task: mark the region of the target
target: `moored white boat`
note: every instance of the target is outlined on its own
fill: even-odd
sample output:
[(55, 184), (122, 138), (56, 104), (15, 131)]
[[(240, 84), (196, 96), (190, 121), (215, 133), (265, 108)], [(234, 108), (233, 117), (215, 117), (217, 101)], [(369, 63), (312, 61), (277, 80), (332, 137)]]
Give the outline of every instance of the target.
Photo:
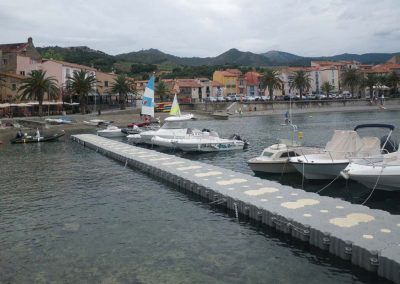
[(320, 151), (321, 149), (309, 147), (304, 147), (299, 145), (293, 146), (289, 144), (283, 143), (281, 144), (274, 144), (264, 149), (260, 156), (249, 159), (247, 163), (254, 173), (260, 173), (276, 174), (289, 173), (293, 173), (298, 172), (289, 161), (289, 158), (299, 156), (306, 154), (316, 153)]
[(174, 141), (172, 143), (174, 147), (186, 152), (217, 152), (222, 151), (241, 150), (245, 148), (248, 144), (247, 142), (241, 139), (239, 135), (234, 135), (228, 139), (224, 138), (220, 138), (216, 132), (203, 131), (201, 135), (195, 136), (190, 136), (183, 139), (177, 139)]
[[(193, 114), (181, 114), (177, 100), (175, 95), (173, 103), (171, 109), (170, 116), (166, 118), (164, 123), (160, 129), (154, 130), (144, 131), (137, 134), (133, 134), (126, 136), (130, 141), (136, 144), (143, 143), (147, 144), (158, 145), (158, 138), (152, 139), (153, 137), (157, 137), (165, 139), (176, 139), (185, 138), (188, 133), (188, 129), (190, 130), (187, 123), (195, 118), (194, 117)], [(154, 106), (154, 90), (150, 88), (153, 85), (150, 82), (149, 89), (146, 85), (145, 97), (148, 97), (147, 101), (151, 101), (144, 107), (142, 105), (142, 112), (148, 115), (154, 115), (154, 109), (149, 109), (148, 105)], [(159, 140), (161, 144), (165, 145), (164, 141)]]
[(121, 137), (126, 135), (121, 131), (121, 129), (113, 125), (108, 125), (107, 128), (100, 130), (97, 131), (97, 135), (104, 137)]
[(389, 191), (400, 191), (400, 153), (398, 152), (391, 153), (376, 157), (370, 157), (362, 159), (353, 159), (341, 173), (344, 178), (356, 181), (371, 189), (377, 189)]
[(358, 129), (363, 128), (388, 128), (390, 131), (385, 143), (383, 143), (383, 148), (386, 144), (395, 126), (384, 124), (364, 124), (356, 126), (355, 130), (335, 130), (334, 134), (322, 153), (298, 156), (299, 157), (290, 158), (289, 162), (306, 178), (312, 180), (334, 179), (338, 177), (341, 171), (346, 168), (350, 161), (350, 158), (363, 158), (380, 154), (382, 150), (381, 145), (381, 140), (377, 137), (365, 137), (361, 138), (357, 132)]
[(94, 119), (87, 121), (83, 121), (84, 124), (94, 126), (99, 126), (108, 125), (113, 122), (111, 121), (107, 121), (99, 119)]

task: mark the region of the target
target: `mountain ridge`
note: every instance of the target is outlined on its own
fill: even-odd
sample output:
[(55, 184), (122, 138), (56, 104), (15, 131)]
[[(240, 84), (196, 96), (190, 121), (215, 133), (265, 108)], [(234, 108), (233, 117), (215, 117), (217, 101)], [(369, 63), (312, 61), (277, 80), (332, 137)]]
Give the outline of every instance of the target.
[(154, 48), (115, 55), (110, 55), (101, 51), (92, 49), (86, 46), (64, 47), (54, 46), (52, 47), (37, 47), (38, 51), (45, 57), (57, 56), (66, 61), (94, 67), (107, 72), (113, 70), (115, 64), (119, 62), (130, 64), (145, 64), (198, 67), (199, 66), (222, 66), (226, 65), (237, 66), (260, 67), (275, 66), (310, 66), (310, 62), (314, 60), (339, 61), (340, 60), (355, 60), (365, 64), (377, 64), (385, 62), (393, 56), (400, 55), (400, 52), (394, 53), (373, 53), (357, 54), (345, 53), (331, 56), (305, 57), (286, 52), (274, 50), (268, 51), (260, 54), (247, 51), (241, 51), (235, 48), (230, 49), (220, 55), (213, 57), (180, 57), (166, 53)]

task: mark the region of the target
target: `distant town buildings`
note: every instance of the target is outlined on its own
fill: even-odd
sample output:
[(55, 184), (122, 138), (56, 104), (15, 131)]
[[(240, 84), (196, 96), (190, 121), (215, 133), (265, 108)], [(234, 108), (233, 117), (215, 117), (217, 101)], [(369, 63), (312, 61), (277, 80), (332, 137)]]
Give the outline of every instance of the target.
[[(32, 38), (28, 38), (27, 42), (8, 44), (0, 44), (0, 76), (3, 82), (0, 86), (0, 103), (9, 102), (18, 102), (18, 90), (22, 80), (28, 76), (32, 70), (44, 70), (48, 76), (54, 77), (57, 81), (61, 91), (59, 101), (63, 100), (63, 96), (66, 95), (65, 88), (69, 78), (76, 71), (85, 70), (94, 76), (98, 81), (91, 96), (90, 101), (96, 103), (97, 96), (104, 102), (116, 100), (117, 94), (111, 94), (111, 87), (117, 75), (113, 73), (107, 73), (99, 71), (92, 67), (42, 57), (34, 46)], [(250, 97), (271, 96), (261, 83), (263, 76), (262, 72), (249, 71), (243, 74), (238, 68), (214, 71), (212, 78), (174, 79), (158, 79), (156, 86), (156, 100), (172, 100), (174, 94), (178, 95), (178, 100), (182, 103), (193, 103), (205, 101), (211, 98), (242, 97)], [(295, 71), (304, 71), (310, 78), (311, 88), (304, 92), (317, 94), (322, 93), (322, 85), (327, 82), (332, 86), (332, 92), (340, 92), (346, 89), (342, 84), (341, 80), (343, 72), (350, 69), (356, 70), (365, 77), (369, 74), (386, 75), (394, 72), (400, 76), (400, 56), (395, 56), (386, 62), (378, 65), (368, 65), (355, 61), (312, 61), (310, 66), (298, 67), (283, 67), (276, 69), (282, 82), (282, 89), (273, 90), (272, 98), (290, 94), (298, 94), (299, 90), (291, 89), (289, 83)], [(147, 81), (131, 79), (137, 93), (135, 97), (143, 95)], [(161, 96), (157, 94), (157, 86), (161, 81), (165, 86), (165, 93)]]

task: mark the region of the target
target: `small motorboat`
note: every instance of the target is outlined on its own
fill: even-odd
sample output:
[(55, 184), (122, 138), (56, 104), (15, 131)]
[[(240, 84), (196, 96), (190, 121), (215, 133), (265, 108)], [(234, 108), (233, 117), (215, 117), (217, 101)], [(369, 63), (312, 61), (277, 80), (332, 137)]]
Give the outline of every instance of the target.
[(84, 124), (94, 126), (107, 126), (114, 122), (112, 121), (107, 121), (99, 119), (94, 119), (87, 121), (83, 121)]
[(51, 135), (47, 135), (45, 136), (40, 134), (38, 130), (36, 134), (37, 135), (31, 135), (25, 134), (21, 137), (13, 138), (15, 139), (10, 140), (11, 144), (18, 144), (31, 143), (48, 142), (55, 141), (59, 138), (65, 135), (64, 129), (63, 131), (59, 133), (55, 133)]
[[(363, 158), (378, 155), (388, 146), (388, 142), (394, 129), (394, 125), (382, 124), (363, 124), (356, 126), (354, 130), (335, 130), (331, 139), (326, 145), (325, 149), (321, 153), (304, 155), (290, 158), (289, 162), (306, 178), (310, 180), (315, 180), (334, 179), (340, 175), (340, 172), (346, 168), (352, 158)], [(384, 137), (383, 141), (377, 137), (360, 137), (357, 130), (363, 128), (386, 128), (390, 130), (389, 134)]]
[(49, 118), (45, 119), (46, 122), (52, 124), (72, 124), (72, 120), (68, 117), (63, 117), (59, 118)]
[(397, 151), (395, 152), (379, 156), (352, 160), (349, 164), (340, 174), (346, 179), (350, 179), (358, 182), (371, 189), (377, 189), (389, 191), (400, 191), (400, 153)]
[(218, 120), (228, 120), (229, 118), (229, 114), (226, 112), (218, 111), (216, 111), (211, 114), (212, 117)]
[(100, 130), (97, 131), (97, 135), (99, 136), (106, 137), (121, 137), (126, 135), (120, 130), (122, 129), (113, 125), (108, 125), (107, 128)]
[(276, 174), (289, 173), (293, 173), (298, 172), (289, 161), (289, 158), (314, 153), (321, 151), (321, 149), (296, 145), (291, 145), (282, 141), (284, 143), (274, 144), (268, 147), (263, 150), (260, 156), (249, 159), (247, 163), (253, 172), (258, 173)]

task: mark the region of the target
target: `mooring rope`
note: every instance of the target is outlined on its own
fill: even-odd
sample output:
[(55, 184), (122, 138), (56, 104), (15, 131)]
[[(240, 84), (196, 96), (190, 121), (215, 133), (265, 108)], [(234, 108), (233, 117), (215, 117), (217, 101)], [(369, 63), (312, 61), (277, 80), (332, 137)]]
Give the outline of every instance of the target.
[(302, 167), (302, 190), (304, 190), (304, 170), (305, 172), (304, 166), (304, 162), (303, 160)]
[(222, 199), (218, 199), (213, 201), (209, 203), (210, 205), (213, 204), (218, 204), (216, 205), (221, 204), (227, 201), (226, 200), (225, 198), (220, 198)]
[(363, 205), (370, 199), (370, 198), (374, 192), (377, 186), (381, 176), (384, 169), (384, 165), (382, 165), (382, 168), (380, 174), (379, 174), (374, 186), (368, 197), (360, 204)]
[(239, 217), (237, 203), (235, 203), (237, 202), (233, 203), (235, 212), (236, 219), (239, 221)]
[(336, 176), (332, 181), (322, 188), (315, 193), (319, 193), (321, 192), (328, 187), (341, 176), (340, 172), (339, 175)]

